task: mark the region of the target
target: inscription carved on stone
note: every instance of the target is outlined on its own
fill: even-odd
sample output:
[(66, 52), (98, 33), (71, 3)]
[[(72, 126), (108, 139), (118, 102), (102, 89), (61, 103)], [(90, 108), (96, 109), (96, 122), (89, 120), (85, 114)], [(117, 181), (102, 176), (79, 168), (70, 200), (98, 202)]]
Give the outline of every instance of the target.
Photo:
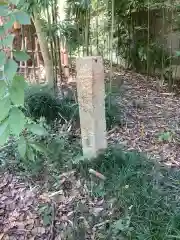
[(93, 157), (97, 155), (99, 150), (107, 148), (106, 132), (105, 111), (105, 96), (104, 75), (104, 71), (103, 62), (101, 57), (84, 57), (82, 58), (78, 58), (76, 62), (77, 72), (77, 88), (79, 108), (80, 116), (81, 132), (83, 152), (84, 156)]

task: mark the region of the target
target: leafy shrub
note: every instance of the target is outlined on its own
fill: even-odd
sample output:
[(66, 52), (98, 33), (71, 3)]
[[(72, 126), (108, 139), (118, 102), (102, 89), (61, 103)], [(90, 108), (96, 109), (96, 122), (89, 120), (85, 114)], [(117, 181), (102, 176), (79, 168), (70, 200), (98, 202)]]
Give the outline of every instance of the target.
[[(104, 221), (108, 220), (109, 224), (97, 230), (95, 239), (100, 239), (96, 236), (101, 236), (101, 239), (159, 239), (157, 240), (168, 239), (178, 239), (180, 226), (179, 221), (180, 217), (179, 210), (180, 205), (178, 197), (180, 188), (179, 185), (180, 174), (179, 170), (165, 168), (152, 160), (135, 151), (124, 151), (121, 147), (113, 146), (102, 152), (96, 159), (89, 161), (85, 160), (79, 164), (77, 164), (77, 168), (84, 177), (89, 178), (89, 187), (93, 196), (99, 196), (103, 195), (106, 200), (108, 199), (110, 204), (112, 204), (112, 210), (113, 214), (108, 218), (108, 216)], [(90, 179), (89, 168), (92, 168), (101, 173), (106, 177), (106, 181), (104, 182), (95, 177)]]
[(68, 98), (64, 98), (60, 99), (55, 96), (52, 90), (50, 90), (48, 86), (36, 85), (32, 86), (30, 86), (26, 89), (25, 96), (25, 100), (26, 114), (34, 120), (37, 120), (43, 117), (46, 119), (47, 123), (50, 123), (58, 119), (64, 122), (65, 120), (68, 121), (72, 118), (77, 119), (78, 117), (78, 108), (76, 103)]
[(23, 159), (20, 155), (18, 151), (17, 144), (14, 139), (10, 139), (7, 144), (7, 145), (0, 149), (0, 168), (7, 170), (14, 173), (14, 172), (31, 178), (38, 179), (41, 177), (41, 181), (44, 177), (47, 178), (52, 179), (61, 172), (68, 167), (70, 169), (72, 166), (72, 162), (73, 158), (81, 153), (81, 147), (79, 141), (75, 139), (73, 142), (69, 140), (69, 134), (60, 134), (55, 132), (51, 125), (47, 127), (49, 127), (47, 136), (38, 136), (28, 133), (28, 136), (25, 136), (34, 144), (35, 148), (31, 150), (33, 150), (33, 159), (29, 158), (28, 153)]
[(58, 116), (58, 103), (57, 99), (53, 96), (52, 92), (46, 87), (39, 85), (33, 85), (35, 86), (30, 86), (26, 89), (25, 96), (25, 100), (26, 114), (30, 117), (35, 120), (42, 118), (40, 117), (45, 117), (48, 123), (55, 120)]

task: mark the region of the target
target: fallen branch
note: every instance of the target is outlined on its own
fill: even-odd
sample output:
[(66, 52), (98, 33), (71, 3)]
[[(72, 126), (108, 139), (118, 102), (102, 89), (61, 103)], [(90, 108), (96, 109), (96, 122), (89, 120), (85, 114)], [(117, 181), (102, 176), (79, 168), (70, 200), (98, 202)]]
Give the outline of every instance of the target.
[(117, 126), (115, 126), (115, 127), (107, 132), (107, 136), (113, 133), (120, 128)]
[(105, 225), (111, 221), (107, 220), (106, 221), (99, 223), (93, 226), (94, 231), (95, 229), (103, 226), (104, 225)]
[(106, 177), (100, 173), (92, 169), (89, 169), (89, 173), (94, 175), (99, 178), (103, 180), (106, 180)]

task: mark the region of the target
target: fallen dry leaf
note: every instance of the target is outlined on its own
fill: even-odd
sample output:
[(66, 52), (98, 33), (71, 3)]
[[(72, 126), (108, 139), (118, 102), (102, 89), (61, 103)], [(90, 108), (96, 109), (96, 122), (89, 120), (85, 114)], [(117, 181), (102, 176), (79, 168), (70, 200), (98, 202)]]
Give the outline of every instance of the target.
[(25, 222), (26, 228), (25, 226), (26, 230), (32, 230), (34, 226), (34, 219), (29, 219), (25, 221)]
[(95, 216), (98, 216), (103, 210), (103, 208), (101, 207), (97, 207), (93, 208), (93, 211), (92, 211)]
[(4, 235), (4, 233), (1, 233), (0, 236), (0, 240), (2, 240)]
[[(90, 197), (88, 186), (82, 179), (76, 179), (74, 170), (61, 175), (59, 183), (60, 187), (52, 192), (39, 193), (37, 188), (31, 187), (30, 183), (21, 180), (17, 177), (7, 172), (0, 175), (0, 232), (0, 240), (32, 240), (39, 239), (44, 240), (49, 239), (53, 236), (55, 240), (67, 240), (66, 233), (68, 228), (69, 232), (74, 232), (74, 227), (78, 227), (79, 221), (85, 225), (87, 238), (89, 240), (93, 236), (96, 240), (96, 229), (107, 223), (112, 216), (114, 210), (113, 207), (113, 198), (111, 203), (106, 203), (105, 199), (96, 199)], [(136, 149), (143, 152), (164, 162), (169, 165), (179, 165), (180, 153), (179, 149), (180, 129), (179, 125), (180, 113), (180, 102), (178, 98), (168, 93), (166, 87), (157, 88), (155, 79), (150, 78), (148, 83), (142, 75), (131, 72), (121, 70), (120, 72), (115, 74), (123, 81), (122, 89), (124, 89), (122, 96), (116, 98), (121, 110), (125, 124), (120, 127), (116, 126), (113, 130), (108, 132), (107, 137), (109, 142), (121, 143), (128, 149)], [(173, 131), (173, 136), (171, 142), (159, 142), (157, 138), (158, 134), (164, 131)], [(40, 216), (38, 208), (42, 203), (50, 207), (50, 211), (46, 209)], [(101, 222), (95, 224), (90, 221), (102, 213)], [(141, 95), (141, 108), (132, 103), (138, 100)], [(51, 221), (47, 226), (43, 225), (43, 217)], [(120, 80), (114, 79), (114, 84), (120, 85), (115, 82)], [(102, 215), (106, 215), (104, 220)]]
[(35, 235), (41, 235), (45, 233), (46, 231), (44, 227), (37, 227), (32, 229), (32, 233)]

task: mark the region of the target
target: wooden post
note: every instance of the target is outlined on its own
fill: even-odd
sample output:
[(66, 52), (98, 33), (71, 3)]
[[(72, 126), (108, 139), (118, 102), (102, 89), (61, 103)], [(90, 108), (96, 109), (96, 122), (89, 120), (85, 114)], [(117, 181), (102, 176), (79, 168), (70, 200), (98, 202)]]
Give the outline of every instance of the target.
[(84, 156), (89, 158), (96, 157), (98, 154), (99, 150), (107, 148), (106, 132), (105, 109), (105, 96), (104, 75), (104, 71), (103, 62), (101, 57), (84, 57), (82, 58), (78, 58), (76, 62), (77, 74), (77, 88), (79, 108), (80, 116), (81, 132), (83, 152)]

